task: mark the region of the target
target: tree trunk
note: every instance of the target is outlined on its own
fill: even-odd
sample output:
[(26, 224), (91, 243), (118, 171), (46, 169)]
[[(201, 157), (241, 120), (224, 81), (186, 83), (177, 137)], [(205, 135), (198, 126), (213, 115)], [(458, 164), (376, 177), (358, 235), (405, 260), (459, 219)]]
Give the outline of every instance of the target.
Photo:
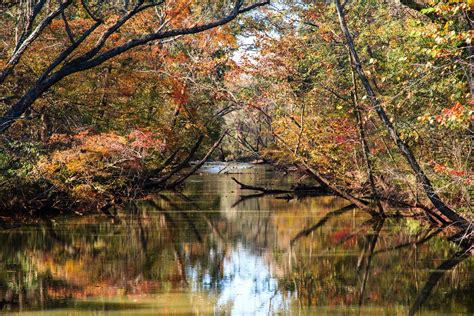
[(166, 188), (173, 189), (182, 183), (189, 177), (193, 174), (208, 160), (211, 155), (215, 150), (221, 143), (224, 138), (227, 134), (228, 131), (225, 131), (209, 150), (203, 159), (202, 159), (194, 166), (184, 175), (179, 178), (169, 185), (166, 186)]
[(340, 24), (341, 29), (346, 39), (346, 44), (350, 51), (354, 64), (353, 66), (357, 73), (367, 93), (369, 100), (388, 131), (389, 135), (396, 144), (402, 154), (406, 159), (422, 186), (427, 196), (436, 208), (441, 213), (457, 225), (466, 227), (470, 224), (466, 220), (446, 205), (444, 203), (436, 193), (430, 181), (420, 166), (407, 144), (401, 139), (382, 106), (369, 82), (368, 78), (365, 73), (354, 45), (353, 39), (346, 22), (344, 12), (340, 2), (340, 0), (334, 0)]
[[(92, 33), (102, 22), (90, 15), (97, 23), (84, 32), (73, 44), (61, 52), (29, 90), (13, 105), (7, 110), (3, 117), (0, 117), (0, 135), (4, 132), (30, 108), (41, 95), (58, 82), (72, 74), (94, 68), (109, 60), (134, 48), (145, 45), (151, 42), (183, 36), (196, 34), (224, 25), (234, 20), (240, 15), (269, 4), (269, 0), (243, 7), (244, 0), (236, 0), (233, 7), (232, 11), (222, 18), (207, 23), (195, 25), (187, 28), (179, 28), (165, 31), (160, 30), (131, 39), (119, 45), (104, 51), (102, 49), (111, 35), (119, 31), (120, 27), (139, 13), (164, 3), (160, 2), (145, 3), (145, 1), (139, 1), (135, 7), (120, 17), (118, 21), (103, 32), (95, 46), (80, 56), (62, 65), (57, 71), (50, 75), (49, 74), (68, 58)], [(42, 21), (35, 31), (28, 37), (33, 39), (42, 32), (55, 16), (59, 15), (73, 1), (67, 0), (55, 11)], [(0, 84), (12, 70), (8, 67), (14, 67), (21, 56), (20, 48), (4, 70), (0, 71)], [(30, 44), (26, 38), (25, 42), (29, 45), (23, 45), (26, 49)], [(83, 6), (84, 10), (90, 14), (87, 6)]]
[(352, 58), (349, 53), (349, 60), (351, 68), (352, 85), (353, 85), (352, 97), (353, 105), (354, 110), (358, 128), (362, 151), (363, 153), (367, 171), (367, 173), (371, 187), (373, 197), (379, 210), (380, 215), (384, 217), (384, 211), (378, 195), (375, 183), (373, 172), (373, 168), (372, 163), (370, 159), (370, 152), (365, 131), (363, 121), (362, 114), (358, 102), (358, 96), (357, 85), (354, 68), (352, 66)]
[(332, 192), (336, 195), (341, 197), (351, 202), (361, 209), (367, 212), (371, 215), (375, 217), (380, 215), (368, 206), (361, 200), (353, 196), (349, 193), (342, 189), (338, 189), (336, 186), (331, 184), (314, 170), (307, 165), (303, 163), (307, 173), (311, 176), (322, 186)]
[(201, 134), (196, 142), (185, 159), (181, 162), (167, 174), (157, 180), (148, 180), (148, 182), (144, 184), (146, 188), (161, 188), (166, 186), (166, 183), (171, 177), (184, 168), (189, 165), (189, 163), (196, 152), (200, 146), (205, 136)]

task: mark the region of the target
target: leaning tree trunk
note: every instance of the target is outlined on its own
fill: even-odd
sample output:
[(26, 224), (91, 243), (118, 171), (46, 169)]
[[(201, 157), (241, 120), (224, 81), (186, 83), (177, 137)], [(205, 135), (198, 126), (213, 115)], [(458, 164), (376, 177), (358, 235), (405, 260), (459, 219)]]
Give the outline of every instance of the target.
[(373, 168), (372, 163), (370, 159), (370, 152), (368, 143), (364, 127), (362, 113), (358, 101), (358, 97), (357, 84), (356, 80), (355, 71), (353, 67), (352, 57), (349, 53), (349, 59), (351, 70), (352, 85), (353, 85), (351, 93), (354, 111), (358, 128), (362, 151), (363, 153), (367, 171), (367, 173), (371, 187), (373, 198), (379, 210), (380, 215), (384, 217), (384, 211), (378, 195), (375, 182), (375, 178), (373, 172)]
[(226, 135), (227, 135), (228, 131), (226, 130), (214, 144), (209, 150), (203, 159), (202, 159), (192, 168), (185, 174), (176, 180), (172, 183), (166, 186), (166, 188), (170, 189), (174, 189), (175, 188), (181, 184), (189, 177), (194, 174), (197, 170), (203, 166), (203, 164), (207, 162), (212, 154), (215, 150), (221, 143)]
[(450, 220), (460, 226), (466, 227), (470, 225), (465, 219), (450, 208), (442, 201), (435, 191), (430, 181), (420, 166), (414, 155), (406, 143), (400, 137), (394, 126), (391, 122), (375, 93), (364, 71), (355, 47), (353, 39), (347, 25), (343, 9), (339, 0), (334, 0), (340, 24), (341, 29), (345, 37), (347, 45), (351, 53), (354, 65), (353, 66), (357, 73), (367, 93), (369, 99), (376, 112), (388, 131), (390, 136), (397, 146), (402, 154), (406, 159), (422, 186), (427, 196), (438, 211)]

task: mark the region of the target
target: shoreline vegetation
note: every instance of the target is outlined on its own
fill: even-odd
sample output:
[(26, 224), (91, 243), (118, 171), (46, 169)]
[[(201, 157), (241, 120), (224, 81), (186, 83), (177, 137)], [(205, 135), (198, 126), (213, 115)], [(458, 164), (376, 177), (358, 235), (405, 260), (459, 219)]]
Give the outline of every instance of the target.
[[(118, 193), (114, 195), (104, 195), (104, 201), (71, 199), (64, 194), (49, 194), (45, 200), (41, 200), (40, 195), (36, 193), (35, 199), (30, 199), (29, 203), (37, 203), (40, 208), (34, 209), (31, 204), (15, 205), (16, 211), (7, 210), (1, 214), (1, 227), (4, 229), (53, 221), (57, 216), (84, 216), (102, 214), (112, 218), (131, 202), (153, 199), (155, 195), (163, 191), (176, 192), (179, 196), (183, 180), (196, 173), (206, 163), (224, 165), (215, 175), (230, 177), (239, 189), (252, 194), (244, 194), (234, 203), (233, 207), (246, 200), (267, 196), (288, 201), (295, 199), (299, 200), (319, 196), (338, 196), (344, 199), (345, 197), (340, 195), (331, 188), (318, 184), (318, 180), (308, 181), (312, 184), (297, 182), (288, 188), (248, 185), (237, 180), (234, 175), (239, 174), (239, 168), (226, 170), (229, 166), (238, 166), (245, 163), (244, 170), (249, 166), (265, 164), (275, 169), (276, 174), (281, 176), (296, 175), (304, 181), (308, 182), (307, 178), (311, 176), (311, 171), (305, 174), (305, 169), (301, 168), (271, 164), (264, 160), (253, 157), (243, 157), (234, 161), (219, 162), (202, 159), (198, 161), (192, 160), (193, 155), (189, 154), (186, 159), (157, 178), (147, 177), (148, 181), (143, 181), (140, 187), (135, 186), (135, 191), (132, 195), (122, 196)], [(383, 206), (385, 211), (383, 215), (376, 212), (377, 208), (376, 201), (372, 196), (362, 196), (368, 189), (354, 188), (344, 193), (352, 197), (347, 202), (355, 199), (357, 204), (351, 203), (342, 209), (357, 209), (368, 214), (375, 220), (382, 220), (386, 218), (414, 218), (429, 226), (448, 231), (449, 239), (463, 245), (464, 249), (469, 249), (472, 244), (472, 230), (452, 223), (435, 212), (433, 208), (422, 204), (416, 204), (390, 197), (379, 196), (378, 200)], [(218, 145), (214, 144), (206, 156), (208, 158)], [(50, 206), (53, 205), (66, 205), (63, 209)], [(217, 144), (221, 142), (224, 137), (221, 137)], [(360, 204), (364, 205), (364, 208), (359, 208)], [(334, 211), (335, 215), (340, 211)], [(48, 191), (52, 191), (51, 187)]]
[(113, 209), (164, 190), (179, 191), (185, 181), (209, 160), (237, 161), (239, 157), (250, 157), (256, 163), (269, 163), (282, 174), (295, 173), (299, 181), (291, 188), (258, 187), (234, 180), (240, 189), (254, 192), (254, 197), (269, 195), (288, 200), (325, 194), (338, 196), (374, 218), (414, 216), (435, 227), (453, 227), (466, 232), (462, 237), (472, 243), (473, 209), (474, 70), (472, 54), (473, 8), (470, 1), (383, 1), (379, 3), (353, 1), (294, 5), (286, 1), (218, 1), (205, 5), (197, 1), (63, 1), (29, 0), (0, 3), (0, 218), (4, 226), (40, 221), (64, 214), (84, 215), (96, 212), (112, 216)]

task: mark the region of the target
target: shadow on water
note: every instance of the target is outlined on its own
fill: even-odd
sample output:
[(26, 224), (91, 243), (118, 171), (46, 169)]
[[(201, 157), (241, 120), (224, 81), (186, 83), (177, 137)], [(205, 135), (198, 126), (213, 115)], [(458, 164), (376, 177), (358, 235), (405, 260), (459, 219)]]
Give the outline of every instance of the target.
[[(203, 173), (192, 177), (182, 192), (162, 193), (149, 200), (137, 201), (124, 210), (117, 210), (113, 216), (94, 216), (72, 219), (62, 219), (35, 227), (22, 227), (0, 231), (0, 305), (1, 311), (48, 311), (60, 314), (87, 314), (92, 311), (122, 314), (207, 314), (211, 313), (244, 314), (252, 313), (351, 314), (409, 313), (472, 314), (473, 268), (470, 252), (462, 251), (457, 244), (450, 241), (446, 231), (422, 226), (415, 220), (374, 220), (339, 198), (327, 196), (288, 201), (265, 195), (244, 195), (229, 176)], [(260, 167), (233, 176), (247, 183), (288, 187), (294, 182), (290, 177), (280, 177)]]

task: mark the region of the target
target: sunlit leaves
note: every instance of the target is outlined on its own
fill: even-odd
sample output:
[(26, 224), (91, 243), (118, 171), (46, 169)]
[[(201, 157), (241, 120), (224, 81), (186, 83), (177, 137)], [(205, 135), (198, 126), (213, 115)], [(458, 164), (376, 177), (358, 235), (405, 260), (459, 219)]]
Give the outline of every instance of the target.
[(432, 125), (436, 125), (442, 127), (454, 128), (458, 128), (465, 129), (470, 123), (474, 114), (474, 111), (467, 106), (463, 106), (461, 103), (457, 102), (451, 107), (442, 109), (440, 114), (434, 115), (433, 116), (427, 115), (419, 116), (418, 120), (422, 122), (427, 122)]
[(38, 164), (35, 176), (47, 179), (58, 188), (66, 192), (70, 191), (75, 197), (85, 200), (95, 200), (99, 194), (106, 194), (110, 190), (116, 190), (129, 181), (130, 176), (139, 176), (143, 171), (145, 162), (148, 155), (159, 154), (165, 149), (165, 145), (159, 134), (145, 129), (138, 129), (133, 131), (126, 137), (111, 133), (94, 134), (89, 131), (85, 131), (71, 137), (66, 135), (53, 135), (51, 140), (55, 146), (66, 146), (66, 149), (60, 149), (47, 156), (43, 157)]

